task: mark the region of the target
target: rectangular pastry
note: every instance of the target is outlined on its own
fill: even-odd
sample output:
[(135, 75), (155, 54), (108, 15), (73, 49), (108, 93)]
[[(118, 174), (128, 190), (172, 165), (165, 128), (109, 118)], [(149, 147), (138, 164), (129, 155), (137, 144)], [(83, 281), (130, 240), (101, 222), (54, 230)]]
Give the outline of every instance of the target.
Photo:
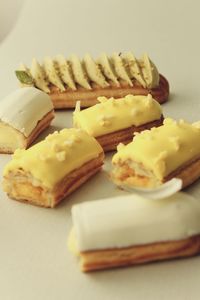
[(80, 106), (77, 105), (73, 115), (73, 123), (74, 127), (81, 128), (87, 132), (90, 135), (96, 138), (105, 151), (115, 150), (117, 146), (120, 142), (126, 144), (132, 141), (134, 133), (162, 125), (163, 119), (162, 111), (161, 107), (157, 101), (153, 99), (150, 94), (147, 96), (138, 96), (128, 95), (123, 98), (117, 99), (112, 98), (108, 99), (105, 97), (100, 97), (97, 99), (101, 102), (91, 107), (80, 111)]
[(183, 188), (191, 184), (200, 177), (200, 145), (198, 142), (200, 139), (200, 129), (194, 124), (190, 124), (182, 120), (176, 121), (168, 118), (164, 120), (164, 124), (160, 127), (147, 130), (137, 134), (132, 142), (126, 146), (122, 145), (118, 145), (118, 152), (113, 157), (112, 162), (114, 167), (111, 176), (114, 182), (119, 185), (124, 185), (146, 187), (154, 187), (175, 177), (182, 179), (183, 183)]
[(22, 86), (30, 85), (35, 86), (40, 89), (49, 94), (56, 109), (69, 108), (75, 107), (76, 101), (81, 100), (81, 107), (88, 107), (98, 103), (97, 98), (101, 96), (118, 98), (123, 97), (129, 94), (140, 95), (146, 95), (150, 93), (160, 103), (167, 101), (169, 93), (169, 85), (164, 76), (160, 75), (155, 65), (145, 53), (141, 59), (136, 59), (132, 52), (122, 53), (114, 53), (109, 57), (104, 53), (99, 56), (99, 58), (94, 60), (88, 53), (80, 60), (75, 54), (66, 59), (63, 55), (58, 55), (54, 58), (49, 57), (45, 57), (43, 63), (39, 64), (37, 60), (33, 59), (31, 67), (29, 68), (23, 65), (15, 72)]
[(14, 153), (15, 150), (19, 148), (27, 148), (37, 137), (43, 130), (49, 126), (51, 122), (54, 117), (54, 111), (52, 102), (49, 96), (45, 93), (33, 87), (25, 87), (27, 88), (17, 90), (12, 93), (3, 99), (0, 103), (0, 153)]
[(54, 207), (64, 198), (75, 190), (87, 180), (101, 169), (104, 157), (103, 150), (96, 140), (85, 132), (79, 129), (64, 129), (59, 132), (55, 132), (51, 134), (43, 141), (33, 146), (27, 150), (16, 150), (12, 159), (5, 168), (3, 174), (3, 188), (8, 196), (17, 200), (26, 201), (36, 205), (47, 207)]
[(128, 196), (123, 196), (78, 204), (72, 207), (72, 212), (73, 226), (68, 239), (68, 245), (71, 252), (79, 258), (81, 271), (87, 272), (102, 269), (107, 269), (117, 267), (128, 266), (150, 262), (175, 258), (191, 256), (200, 253), (200, 202), (196, 199), (184, 193), (178, 193), (168, 198), (157, 200), (149, 200), (133, 194)]

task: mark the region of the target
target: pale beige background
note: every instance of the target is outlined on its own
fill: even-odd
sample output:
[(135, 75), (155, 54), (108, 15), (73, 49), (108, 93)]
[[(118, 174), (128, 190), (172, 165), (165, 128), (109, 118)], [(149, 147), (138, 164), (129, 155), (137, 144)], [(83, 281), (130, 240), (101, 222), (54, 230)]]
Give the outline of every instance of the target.
[[(173, 0), (164, 1), (106, 0), (97, 1), (55, 0), (43, 1), (25, 1), (16, 26), (0, 45), (0, 99), (18, 86), (13, 72), (20, 62), (30, 63), (33, 56), (40, 59), (46, 55), (54, 55), (58, 53), (69, 55), (74, 52), (81, 56), (86, 52), (96, 55), (103, 51), (107, 52), (133, 50), (137, 56), (146, 51), (156, 63), (160, 71), (169, 79), (171, 87), (171, 100), (163, 106), (165, 115), (194, 121), (200, 119), (200, 44), (199, 39), (200, 19), (199, 14), (200, 8), (199, 1)], [(89, 300), (98, 299), (110, 300), (127, 299), (169, 300), (173, 299), (182, 300), (199, 299), (200, 257), (153, 264), (86, 275), (80, 273), (76, 259), (71, 256), (66, 247), (66, 239), (71, 225), (70, 210), (72, 204), (87, 200), (92, 200), (118, 194), (118, 192), (108, 180), (104, 171), (81, 188), (55, 210), (48, 210), (30, 206), (9, 200), (0, 189), (0, 299), (9, 300), (44, 300), (85, 299)], [(61, 112), (56, 115), (53, 127), (60, 128), (71, 125), (71, 113)], [(198, 182), (185, 192), (200, 196), (200, 184)], [(0, 155), (0, 174), (9, 157)], [(109, 156), (105, 169), (109, 170)]]

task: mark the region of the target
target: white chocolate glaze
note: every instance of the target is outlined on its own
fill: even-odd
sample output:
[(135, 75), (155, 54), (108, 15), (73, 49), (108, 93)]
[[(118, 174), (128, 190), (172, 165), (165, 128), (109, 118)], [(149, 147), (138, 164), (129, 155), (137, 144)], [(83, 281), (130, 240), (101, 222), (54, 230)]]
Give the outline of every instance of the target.
[(184, 193), (177, 193), (170, 197), (159, 200), (149, 200), (133, 194), (127, 196), (123, 196), (78, 204), (73, 206), (72, 211), (75, 239), (77, 243), (78, 251), (83, 251), (129, 247), (129, 246), (150, 244), (151, 243), (181, 240), (196, 235), (200, 233), (200, 201)]
[(25, 87), (25, 88), (17, 90), (10, 94), (6, 97), (0, 102), (0, 121), (5, 123), (20, 131), (22, 133), (27, 137), (28, 137), (39, 121), (49, 112), (53, 109), (53, 105), (51, 100), (49, 96), (45, 93), (33, 87)]

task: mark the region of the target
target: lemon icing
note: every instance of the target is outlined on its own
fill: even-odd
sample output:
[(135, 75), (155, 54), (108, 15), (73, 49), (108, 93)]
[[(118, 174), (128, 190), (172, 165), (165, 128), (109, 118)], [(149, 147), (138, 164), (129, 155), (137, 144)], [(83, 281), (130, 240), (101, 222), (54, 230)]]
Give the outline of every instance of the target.
[(112, 162), (115, 166), (120, 163), (131, 161), (142, 165), (147, 170), (151, 171), (158, 180), (162, 180), (172, 172), (186, 163), (191, 161), (200, 157), (200, 144), (196, 142), (200, 140), (200, 128), (194, 125), (188, 123), (182, 120), (177, 121), (167, 118), (162, 126), (150, 130), (146, 130), (136, 135), (133, 141), (129, 144), (119, 149), (117, 153), (113, 156)]
[[(92, 83), (96, 83), (100, 87), (105, 88), (113, 85), (116, 86), (121, 86), (122, 82), (132, 87), (136, 82), (146, 88), (153, 88), (159, 85), (159, 73), (153, 62), (149, 58), (146, 53), (141, 59), (136, 59), (132, 53), (128, 52), (123, 54), (119, 54), (115, 52), (110, 57), (103, 52), (97, 59), (93, 59), (90, 54), (86, 54), (82, 60), (77, 55), (73, 54), (70, 58), (66, 59), (63, 55), (58, 55), (54, 58), (48, 57), (45, 58), (43, 63), (39, 64), (36, 59), (33, 59), (32, 64), (30, 69), (25, 65), (16, 72), (18, 79), (24, 84), (29, 84), (31, 81), (37, 87), (46, 92), (50, 92), (49, 84), (52, 84), (58, 88), (61, 92), (68, 88), (74, 90), (79, 86), (89, 90), (91, 89)], [(24, 72), (21, 76), (20, 70)], [(28, 76), (24, 76), (26, 72)]]
[(25, 87), (25, 88), (17, 90), (5, 97), (0, 103), (0, 121), (18, 130), (23, 133), (27, 138), (36, 126), (39, 121), (49, 112), (53, 110), (53, 105), (49, 95), (33, 87)]
[(70, 172), (81, 166), (85, 163), (99, 156), (99, 155), (103, 150), (96, 140), (85, 132), (79, 129), (64, 129), (59, 132), (55, 132), (46, 137), (46, 139), (26, 150), (16, 150), (11, 161), (7, 165), (4, 170), (4, 177), (10, 172), (17, 172), (20, 168), (29, 173), (45, 187), (51, 189)]
[(200, 203), (196, 198), (180, 192), (173, 195), (168, 198), (157, 200), (150, 200), (134, 194), (126, 196), (111, 198), (78, 204), (72, 207), (73, 231), (70, 236), (69, 242), (71, 251), (76, 254), (83, 251), (120, 248), (159, 242), (164, 242), (180, 240), (196, 235), (200, 234)]
[(89, 134), (96, 137), (123, 129), (133, 126), (139, 126), (161, 118), (162, 111), (160, 106), (158, 102), (154, 100), (150, 94), (147, 96), (139, 96), (127, 95), (126, 97), (118, 99), (109, 99), (105, 97), (100, 97), (97, 99), (101, 102), (87, 109), (80, 111), (77, 107), (73, 115), (73, 123), (75, 127), (82, 128)]

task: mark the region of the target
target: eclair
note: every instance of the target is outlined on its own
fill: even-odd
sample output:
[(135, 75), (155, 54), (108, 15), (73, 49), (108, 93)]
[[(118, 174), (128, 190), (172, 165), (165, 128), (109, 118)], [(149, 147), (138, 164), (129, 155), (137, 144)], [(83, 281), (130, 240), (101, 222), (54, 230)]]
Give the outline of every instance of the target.
[(77, 101), (81, 101), (81, 107), (87, 107), (92, 106), (98, 103), (97, 97), (101, 96), (117, 98), (123, 97), (129, 94), (138, 95), (145, 95), (150, 94), (160, 103), (167, 101), (169, 94), (169, 86), (168, 82), (164, 76), (160, 75), (155, 65), (150, 59), (147, 54), (144, 54), (141, 59), (136, 59), (132, 52), (125, 53), (113, 53), (110, 57), (104, 53), (100, 55), (97, 59), (92, 58), (88, 53), (81, 59), (74, 54), (67, 58), (62, 55), (58, 55), (53, 58), (46, 56), (41, 64), (34, 58), (29, 69), (26, 65), (21, 65), (16, 72), (16, 76), (20, 82), (21, 86), (34, 86), (49, 94), (56, 109), (70, 108), (74, 108)]
[(72, 213), (73, 227), (68, 238), (68, 246), (70, 251), (79, 258), (81, 270), (85, 272), (111, 268), (128, 266), (169, 259), (193, 256), (200, 252), (200, 202), (196, 199), (184, 193), (177, 193), (170, 197), (158, 200), (150, 200), (134, 194), (126, 196), (111, 198), (78, 204), (72, 207)]
[(160, 104), (149, 95), (147, 96), (138, 96), (128, 95), (123, 98), (117, 99), (112, 98), (100, 97), (98, 99), (100, 103), (81, 111), (78, 102), (75, 110), (73, 114), (73, 123), (74, 127), (80, 128), (86, 131), (90, 135), (96, 138), (101, 145), (104, 151), (108, 151), (115, 150), (118, 144), (122, 143), (126, 144), (132, 141), (134, 133), (162, 125), (163, 119), (162, 110)]
[(79, 129), (64, 129), (59, 132), (55, 132), (46, 137), (46, 139), (26, 150), (22, 149), (17, 149), (14, 154), (12, 159), (6, 166), (3, 173), (3, 188), (10, 198), (31, 203), (37, 205), (45, 207), (54, 207), (64, 198), (75, 190), (92, 176), (100, 170), (103, 163), (104, 156), (102, 148), (96, 140), (85, 132)]
[(51, 122), (54, 117), (54, 110), (52, 102), (49, 96), (45, 93), (33, 87), (25, 87), (27, 88), (17, 90), (12, 93), (3, 99), (0, 103), (0, 153), (14, 153), (15, 150), (19, 148), (27, 148), (37, 137), (41, 132), (49, 126)]
[(200, 145), (198, 142), (200, 139), (200, 128), (194, 124), (187, 123), (183, 120), (177, 121), (167, 118), (162, 126), (141, 132), (136, 135), (131, 143), (127, 145), (120, 144), (118, 147), (118, 152), (112, 157), (113, 169), (111, 177), (117, 185), (123, 185), (143, 187), (153, 187), (158, 186), (174, 177), (182, 179), (183, 184), (183, 188), (191, 184), (200, 177)]

